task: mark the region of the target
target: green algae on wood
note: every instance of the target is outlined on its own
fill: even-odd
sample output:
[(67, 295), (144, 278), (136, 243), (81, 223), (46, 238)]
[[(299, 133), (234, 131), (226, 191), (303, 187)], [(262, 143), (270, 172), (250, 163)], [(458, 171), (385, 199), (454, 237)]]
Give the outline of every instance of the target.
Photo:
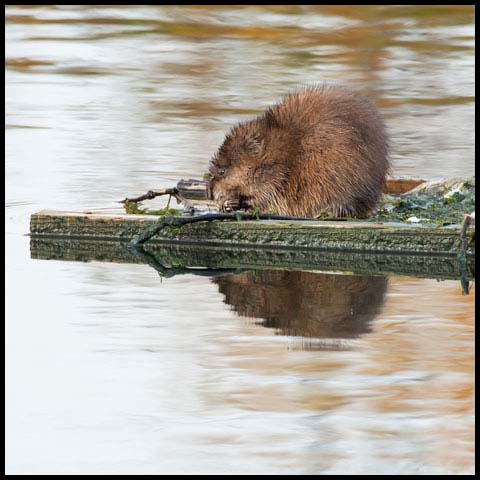
[[(282, 248), (318, 249), (344, 251), (387, 252), (411, 252), (454, 255), (460, 250), (460, 225), (453, 225), (444, 227), (434, 226), (352, 221), (284, 221), (261, 220), (259, 221), (219, 222), (198, 223), (179, 226), (168, 226), (153, 237), (150, 242), (165, 243), (185, 243), (202, 245), (243, 246), (252, 246)], [(31, 235), (36, 237), (40, 236), (129, 241), (135, 236), (157, 222), (157, 217), (149, 215), (123, 215), (89, 214), (66, 212), (44, 211), (31, 216)], [(471, 227), (467, 232), (468, 242), (467, 254), (474, 253), (475, 228)]]
[(383, 195), (375, 215), (367, 220), (372, 221), (395, 222), (405, 222), (412, 221), (425, 224), (436, 225), (448, 225), (461, 223), (464, 214), (469, 214), (475, 210), (475, 176), (467, 179), (455, 179), (426, 182), (403, 194), (397, 195)]
[(148, 215), (152, 215), (162, 217), (177, 216), (181, 215), (181, 210), (172, 208), (171, 209), (168, 205), (164, 208), (155, 210), (141, 207), (142, 203), (140, 202), (125, 202), (124, 205), (125, 213), (130, 214)]

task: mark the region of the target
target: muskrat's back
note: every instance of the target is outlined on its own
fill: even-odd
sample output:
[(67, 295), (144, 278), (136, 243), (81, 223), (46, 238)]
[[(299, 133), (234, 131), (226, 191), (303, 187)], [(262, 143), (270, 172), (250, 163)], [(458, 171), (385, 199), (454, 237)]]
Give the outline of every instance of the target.
[(381, 193), (389, 167), (387, 140), (384, 124), (375, 106), (365, 97), (344, 87), (334, 86), (314, 87), (288, 95), (278, 104), (271, 107), (262, 115), (251, 121), (239, 124), (231, 130), (211, 162), (209, 189), (211, 197), (216, 200), (220, 207), (228, 209), (257, 208), (263, 212), (276, 212), (283, 215), (316, 216), (325, 211), (337, 216), (366, 216), (374, 207)]

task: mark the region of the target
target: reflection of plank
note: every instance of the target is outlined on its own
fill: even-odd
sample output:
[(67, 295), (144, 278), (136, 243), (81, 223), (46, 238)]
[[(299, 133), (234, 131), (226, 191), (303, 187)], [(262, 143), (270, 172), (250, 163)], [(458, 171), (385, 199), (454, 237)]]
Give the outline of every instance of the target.
[[(247, 269), (281, 269), (311, 271), (327, 271), (371, 275), (405, 275), (430, 278), (447, 279), (459, 279), (461, 274), (457, 258), (452, 256), (423, 255), (419, 254), (376, 254), (357, 252), (348, 252), (313, 250), (285, 249), (221, 247), (182, 245), (165, 245), (154, 243), (145, 245), (145, 250), (155, 258), (158, 263), (167, 268), (173, 268), (177, 271), (181, 268), (206, 268), (214, 270)], [(98, 261), (125, 263), (142, 263), (142, 259), (129, 249), (125, 242), (31, 237), (31, 258), (40, 259), (89, 262)], [(471, 279), (474, 266), (474, 257), (469, 257), (467, 276)]]
[[(460, 225), (443, 227), (352, 221), (313, 221), (270, 220), (264, 221), (203, 222), (181, 226), (171, 226), (164, 228), (148, 242), (197, 244), (224, 246), (249, 246), (326, 249), (340, 251), (399, 252), (410, 252), (452, 255), (458, 254), (460, 247)], [(43, 211), (31, 216), (31, 227), (30, 232), (32, 236), (52, 236), (62, 238), (75, 238), (128, 241), (158, 220), (155, 216), (143, 215), (113, 215), (47, 211)], [(468, 253), (474, 253), (474, 226), (467, 231)]]
[[(207, 182), (202, 180), (192, 179), (185, 180), (183, 179), (178, 182), (176, 187), (184, 198), (192, 200), (201, 200), (206, 199), (207, 186)], [(396, 178), (394, 179), (388, 179), (383, 192), (390, 194), (399, 194), (406, 193), (426, 181), (419, 179), (408, 179)]]

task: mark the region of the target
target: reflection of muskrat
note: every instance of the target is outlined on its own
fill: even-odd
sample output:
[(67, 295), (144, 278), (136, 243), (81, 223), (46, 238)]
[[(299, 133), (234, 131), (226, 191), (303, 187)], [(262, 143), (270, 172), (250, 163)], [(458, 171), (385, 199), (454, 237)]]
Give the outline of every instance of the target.
[(261, 318), (263, 326), (278, 329), (280, 334), (316, 338), (354, 338), (371, 331), (371, 322), (382, 309), (388, 282), (385, 276), (344, 275), (294, 271), (264, 270), (214, 278), (213, 282), (218, 285), (220, 293), (225, 294), (225, 302), (233, 307), (234, 311), (243, 316)]
[(336, 216), (366, 216), (374, 207), (382, 191), (389, 166), (385, 128), (378, 111), (368, 99), (344, 87), (336, 86), (308, 87), (302, 91), (286, 96), (281, 103), (273, 106), (254, 120), (237, 125), (229, 133), (210, 163), (209, 196), (216, 201), (220, 208), (231, 210), (256, 208), (263, 212), (273, 212), (283, 215), (306, 216), (316, 216), (325, 211)]

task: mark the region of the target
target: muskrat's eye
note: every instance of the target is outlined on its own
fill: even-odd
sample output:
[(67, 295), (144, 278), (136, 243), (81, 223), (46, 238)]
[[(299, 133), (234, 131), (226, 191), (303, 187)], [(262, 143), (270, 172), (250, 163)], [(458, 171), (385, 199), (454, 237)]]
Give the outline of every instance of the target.
[(219, 168), (219, 173), (220, 175), (224, 175), (226, 173), (226, 169), (225, 168), (221, 168), (220, 170)]

